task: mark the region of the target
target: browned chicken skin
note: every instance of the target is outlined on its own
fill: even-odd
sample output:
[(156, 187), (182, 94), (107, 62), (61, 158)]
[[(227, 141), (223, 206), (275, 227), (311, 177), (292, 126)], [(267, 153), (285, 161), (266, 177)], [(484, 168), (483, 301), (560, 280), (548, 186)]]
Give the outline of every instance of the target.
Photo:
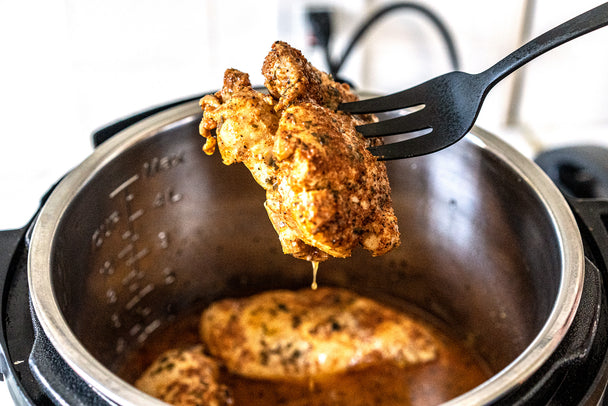
[(202, 344), (186, 349), (171, 349), (162, 354), (152, 363), (135, 383), (137, 388), (150, 395), (170, 404), (182, 406), (196, 406), (200, 405), (215, 406), (223, 406), (232, 405), (233, 401), (228, 388), (218, 382), (219, 374), (219, 366), (218, 362), (204, 354)]
[(218, 146), (225, 165), (243, 161), (256, 180), (266, 191), (266, 209), (281, 242), (283, 251), (296, 257), (313, 261), (321, 261), (331, 257), (348, 257), (356, 246), (361, 245), (375, 255), (382, 255), (400, 244), (397, 220), (393, 211), (386, 169), (367, 149), (371, 143), (355, 131), (355, 126), (372, 119), (370, 116), (359, 118), (335, 110), (339, 103), (358, 99), (345, 84), (340, 84), (332, 80), (330, 76), (314, 68), (299, 51), (280, 41), (273, 44), (271, 51), (264, 61), (262, 73), (266, 79), (265, 84), (270, 94), (262, 94), (252, 88), (247, 74), (230, 68), (225, 72), (223, 89), (213, 95), (206, 96), (200, 101), (204, 114), (200, 127), (201, 134), (207, 138), (204, 151), (211, 155)]
[(230, 372), (250, 378), (288, 381), (293, 380), (316, 380), (324, 377), (388, 362), (402, 367), (433, 361), (437, 355), (436, 343), (431, 333), (407, 316), (377, 302), (357, 295), (347, 290), (335, 288), (320, 288), (316, 290), (306, 289), (298, 291), (279, 290), (266, 292), (243, 299), (227, 299), (216, 302), (203, 312), (200, 328), (202, 339), (212, 356), (222, 361)]

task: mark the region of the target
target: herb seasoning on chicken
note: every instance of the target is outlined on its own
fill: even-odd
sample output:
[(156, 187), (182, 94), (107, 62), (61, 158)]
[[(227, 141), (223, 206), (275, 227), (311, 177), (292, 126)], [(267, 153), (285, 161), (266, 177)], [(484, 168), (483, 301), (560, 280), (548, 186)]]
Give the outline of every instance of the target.
[(446, 326), (430, 324), (426, 317), (407, 303), (388, 298), (390, 304), (341, 288), (324, 286), (315, 291), (307, 288), (298, 290), (271, 290), (244, 297), (219, 299), (209, 304), (203, 312), (189, 312), (150, 336), (142, 346), (126, 360), (120, 376), (141, 390), (175, 406), (204, 405), (296, 406), (419, 406), (440, 404), (473, 388), (490, 378), (494, 373), (479, 356), (470, 341), (463, 341), (455, 330)]
[(225, 385), (218, 382), (219, 374), (219, 363), (204, 353), (203, 346), (199, 344), (190, 348), (169, 350), (162, 354), (152, 363), (135, 383), (136, 387), (150, 395), (171, 404), (183, 406), (195, 406), (199, 405), (216, 406), (226, 406), (234, 404), (229, 390)]
[(206, 96), (200, 101), (204, 113), (200, 128), (201, 134), (207, 138), (204, 151), (211, 155), (218, 146), (225, 164), (243, 162), (256, 180), (266, 191), (265, 207), (280, 240), (284, 253), (311, 261), (322, 261), (330, 257), (348, 257), (356, 246), (361, 245), (375, 255), (381, 255), (399, 245), (399, 232), (393, 208), (385, 165), (377, 160), (367, 149), (372, 143), (355, 130), (355, 126), (373, 120), (370, 116), (356, 117), (335, 110), (339, 103), (358, 99), (345, 84), (336, 83), (331, 77), (312, 66), (299, 51), (278, 40), (264, 62), (262, 71), (269, 94), (260, 93), (252, 88), (247, 74), (231, 68), (225, 72), (223, 89), (213, 95)]
[(231, 372), (250, 378), (276, 380), (316, 380), (325, 376), (343, 373), (387, 362), (402, 367), (420, 364), (435, 360), (437, 351), (435, 339), (427, 329), (407, 316), (388, 307), (344, 289), (334, 288), (320, 288), (316, 290), (305, 289), (298, 291), (278, 290), (261, 293), (248, 298), (219, 300), (204, 311), (201, 320), (201, 337), (211, 354), (222, 361)]

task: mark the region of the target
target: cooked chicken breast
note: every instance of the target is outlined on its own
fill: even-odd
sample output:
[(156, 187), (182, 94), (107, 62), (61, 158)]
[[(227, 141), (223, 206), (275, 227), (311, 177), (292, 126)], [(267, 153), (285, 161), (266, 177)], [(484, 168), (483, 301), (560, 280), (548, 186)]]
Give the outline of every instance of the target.
[(204, 354), (202, 344), (186, 349), (175, 349), (169, 350), (162, 354), (152, 363), (135, 383), (136, 388), (150, 395), (170, 404), (180, 406), (191, 406), (198, 405), (215, 406), (232, 405), (233, 401), (228, 388), (224, 385), (218, 383), (219, 367), (216, 361)]
[(335, 288), (320, 288), (316, 290), (306, 289), (298, 291), (279, 290), (266, 292), (243, 299), (227, 299), (216, 302), (204, 311), (201, 318), (200, 331), (203, 342), (212, 356), (222, 361), (232, 373), (251, 378), (275, 380), (311, 380), (388, 362), (401, 366), (406, 366), (433, 361), (437, 356), (437, 349), (433, 336), (424, 327), (405, 315), (370, 299), (359, 296), (347, 290)]
[(323, 261), (330, 256), (347, 258), (355, 247), (361, 245), (375, 255), (382, 255), (400, 244), (397, 220), (393, 210), (385, 164), (377, 160), (366, 148), (372, 144), (356, 131), (355, 126), (371, 120), (370, 116), (359, 118), (335, 110), (339, 103), (358, 99), (345, 84), (340, 84), (332, 80), (330, 76), (314, 68), (299, 51), (282, 42), (276, 42), (264, 62), (262, 71), (269, 94), (262, 94), (252, 88), (248, 75), (231, 68), (225, 72), (223, 89), (213, 95), (206, 96), (200, 101), (204, 114), (200, 127), (201, 134), (206, 137), (205, 152), (211, 155), (218, 146), (224, 163), (243, 162), (251, 172), (256, 181), (266, 190), (266, 210), (280, 240), (284, 253), (312, 261)]

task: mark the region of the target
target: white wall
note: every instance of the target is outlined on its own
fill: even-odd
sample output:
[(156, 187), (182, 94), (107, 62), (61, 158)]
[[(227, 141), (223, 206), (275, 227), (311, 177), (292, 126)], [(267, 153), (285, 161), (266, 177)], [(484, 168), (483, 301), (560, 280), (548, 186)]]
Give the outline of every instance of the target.
[[(278, 0), (256, 1), (218, 0), (0, 0), (0, 118), (2, 122), (0, 172), (0, 230), (24, 224), (37, 206), (37, 200), (52, 183), (92, 152), (89, 133), (103, 124), (146, 107), (220, 87), (224, 68), (234, 67), (251, 73), (254, 83), (261, 83), (260, 66), (274, 39), (284, 39), (302, 50), (319, 68), (325, 68), (322, 54), (308, 44), (304, 13), (307, 6), (329, 5), (336, 13), (336, 39), (333, 53), (337, 55), (352, 32), (368, 13), (388, 1), (380, 0)], [(526, 153), (531, 153), (530, 143), (540, 147), (590, 139), (605, 143), (608, 124), (608, 27), (541, 57), (527, 67), (520, 121), (513, 127), (504, 126), (511, 89), (511, 77), (496, 87), (488, 97), (477, 123), (507, 138)], [(435, 29), (421, 16), (404, 10), (388, 17), (370, 32), (340, 73), (363, 88), (385, 92), (399, 90), (449, 70), (447, 55)], [(517, 47), (525, 0), (498, 1), (476, 0), (422, 0), (449, 24), (460, 51), (463, 71), (482, 71)], [(533, 29), (535, 35), (601, 2), (597, 0), (562, 1), (537, 0)]]

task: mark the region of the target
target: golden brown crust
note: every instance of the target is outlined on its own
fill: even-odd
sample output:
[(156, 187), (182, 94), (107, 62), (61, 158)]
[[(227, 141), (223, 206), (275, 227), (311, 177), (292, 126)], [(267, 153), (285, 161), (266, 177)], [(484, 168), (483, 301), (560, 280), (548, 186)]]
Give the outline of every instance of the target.
[(355, 126), (372, 119), (368, 116), (356, 117), (335, 110), (339, 102), (357, 100), (347, 85), (334, 82), (330, 76), (314, 68), (299, 51), (278, 40), (264, 61), (263, 72), (270, 95), (261, 94), (253, 89), (246, 74), (233, 69), (226, 70), (222, 90), (201, 100), (204, 115), (200, 126), (201, 134), (207, 138), (204, 150), (210, 155), (218, 145), (225, 164), (242, 162), (249, 168), (257, 182), (267, 190), (266, 210), (280, 239), (284, 253), (308, 260), (321, 261), (331, 256), (346, 258), (359, 243), (374, 255), (384, 254), (400, 244), (397, 220), (393, 211), (386, 169), (367, 149), (371, 143), (355, 131)]
[[(376, 159), (367, 151), (364, 139), (356, 132), (353, 121), (348, 115), (330, 110), (313, 103), (301, 103), (287, 108), (283, 113), (276, 136), (274, 151), (280, 170), (277, 177), (277, 189), (268, 195), (268, 200), (277, 200), (280, 213), (293, 220), (302, 240), (335, 257), (348, 257), (355, 246), (363, 242), (369, 233), (371, 224), (385, 213), (392, 213), (390, 190), (384, 165), (379, 165)], [(376, 255), (383, 254), (397, 244), (398, 235), (396, 218), (391, 216), (382, 223), (381, 228), (390, 232), (379, 232), (376, 245), (363, 245)]]
[[(207, 139), (204, 149), (207, 154), (212, 154), (218, 145), (224, 164), (229, 165), (236, 162), (243, 162), (252, 173), (257, 182), (265, 188), (269, 187), (274, 181), (275, 169), (269, 164), (272, 159), (272, 149), (274, 141), (270, 135), (275, 133), (278, 126), (279, 118), (274, 111), (272, 98), (254, 90), (251, 86), (248, 75), (233, 69), (228, 69), (224, 77), (224, 87), (214, 95), (208, 95), (203, 98), (200, 103), (204, 111), (204, 115), (199, 128), (202, 135)], [(214, 136), (213, 129), (219, 136)]]
[(216, 302), (203, 312), (201, 319), (201, 337), (211, 354), (222, 361), (231, 372), (250, 378), (276, 380), (315, 380), (327, 376), (389, 362), (401, 367), (433, 361), (437, 356), (437, 346), (432, 334), (421, 325), (403, 314), (372, 300), (339, 288), (321, 288), (317, 290), (305, 289), (298, 291), (279, 290), (266, 292), (243, 299), (227, 299)]
[(219, 367), (216, 361), (204, 354), (202, 344), (186, 349), (171, 349), (162, 354), (149, 366), (134, 384), (138, 389), (156, 398), (173, 405), (184, 406), (206, 405), (211, 406), (219, 406), (232, 405), (233, 401), (229, 390), (225, 385), (218, 383)]
[(262, 69), (262, 73), (265, 78), (265, 86), (278, 101), (275, 107), (276, 110), (281, 110), (294, 103), (310, 101), (331, 109), (335, 110), (339, 103), (356, 100), (356, 96), (350, 92), (349, 84), (341, 84), (333, 81), (329, 75), (320, 71), (310, 64), (300, 51), (281, 41), (277, 41), (273, 45), (270, 52), (265, 59)]

